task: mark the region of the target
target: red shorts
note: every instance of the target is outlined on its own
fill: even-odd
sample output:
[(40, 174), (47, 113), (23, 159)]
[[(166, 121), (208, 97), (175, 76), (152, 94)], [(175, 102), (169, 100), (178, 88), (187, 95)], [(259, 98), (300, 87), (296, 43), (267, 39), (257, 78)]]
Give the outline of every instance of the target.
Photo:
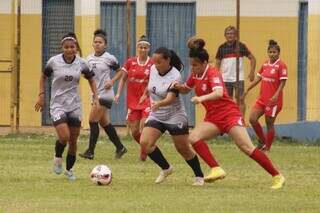
[(254, 107), (254, 108), (261, 109), (264, 111), (265, 116), (274, 117), (276, 117), (279, 112), (281, 111), (282, 107), (282, 102), (278, 102), (277, 104), (270, 106), (269, 106), (264, 102), (260, 99), (258, 99), (255, 104)]
[(245, 126), (245, 123), (243, 118), (240, 112), (235, 111), (231, 111), (228, 113), (224, 113), (216, 114), (206, 115), (204, 121), (212, 123), (218, 127), (220, 131), (220, 134), (228, 133), (232, 127), (237, 126)]
[(132, 109), (128, 108), (128, 110), (126, 120), (130, 122), (138, 121), (144, 118), (147, 118), (149, 115), (150, 111), (150, 107), (147, 107), (147, 108), (139, 110), (135, 109)]

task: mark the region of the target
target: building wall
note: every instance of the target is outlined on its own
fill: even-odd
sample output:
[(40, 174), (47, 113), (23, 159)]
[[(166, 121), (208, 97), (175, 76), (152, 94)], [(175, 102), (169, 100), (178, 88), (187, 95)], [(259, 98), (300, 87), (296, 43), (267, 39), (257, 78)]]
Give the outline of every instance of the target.
[(309, 11), (308, 26), (308, 71), (307, 82), (308, 80), (307, 89), (307, 119), (312, 121), (316, 120), (320, 120), (320, 92), (318, 87), (320, 76), (319, 69), (320, 71), (320, 11), (320, 1), (314, 0), (310, 0), (308, 6)]
[(41, 113), (36, 113), (34, 110), (34, 106), (38, 96), (39, 90), (39, 79), (42, 67), (41, 59), (42, 55), (41, 50), (42, 52), (42, 19), (41, 15), (42, 11), (42, 0), (21, 0), (21, 48), (20, 91), (20, 126), (38, 126), (41, 122)]
[[(0, 60), (11, 60), (11, 43), (12, 45), (11, 38), (12, 22), (11, 9), (11, 5), (10, 1), (0, 1), (0, 56)], [(11, 89), (11, 73), (6, 71), (9, 71), (10, 65), (12, 63), (4, 62), (0, 62), (0, 89), (1, 93), (0, 98), (0, 125), (10, 125), (10, 111)]]
[[(240, 38), (242, 42), (246, 43), (257, 59), (257, 69), (267, 57), (266, 50), (268, 39), (275, 39), (281, 45), (281, 58), (287, 63), (289, 76), (284, 92), (284, 106), (277, 122), (284, 123), (295, 122), (297, 118), (297, 77), (298, 13), (299, 0), (266, 0), (262, 1), (248, 0), (241, 0), (241, 13)], [(20, 113), (22, 126), (41, 126), (40, 113), (35, 113), (33, 107), (38, 95), (38, 81), (41, 69), (41, 13), (42, 9), (41, 0), (22, 0), (21, 57), (21, 95), (20, 102), (21, 108)], [(224, 40), (224, 28), (229, 25), (235, 25), (236, 5), (234, 0), (200, 0), (196, 2), (197, 10), (196, 31), (198, 36), (204, 38), (207, 43), (206, 47), (210, 54), (212, 64), (217, 48)], [(307, 120), (320, 120), (319, 106), (320, 93), (316, 88), (319, 70), (320, 28), (320, 2), (316, 0), (309, 0), (310, 9), (308, 39), (308, 77)], [(100, 0), (75, 0), (75, 29), (85, 57), (92, 52), (91, 44), (93, 31), (99, 26)], [(10, 30), (10, 4), (11, 0), (0, 0), (0, 59), (10, 58), (10, 33), (2, 33)], [(5, 83), (0, 83), (0, 89), (4, 92), (0, 99), (0, 125), (9, 124), (9, 112), (10, 96), (4, 94), (10, 94), (10, 74), (0, 74), (0, 81)], [(137, 38), (142, 34), (146, 34), (146, 0), (138, 0), (137, 5), (137, 24), (136, 28)], [(80, 89), (83, 102), (83, 123), (86, 128), (90, 107), (90, 90), (86, 81), (82, 78)], [(251, 106), (253, 105), (258, 92), (258, 87), (247, 97), (247, 116)], [(203, 109), (198, 106), (196, 116), (198, 122), (203, 119)], [(248, 59), (246, 60), (246, 71), (249, 67)], [(179, 2), (195, 2), (181, 0)]]
[[(75, 31), (77, 35), (79, 41), (78, 41), (82, 50), (83, 56), (85, 58), (90, 54), (91, 54), (93, 50), (92, 46), (93, 32), (98, 28), (100, 24), (99, 17), (100, 10), (99, 5), (99, 1), (94, 0), (76, 0), (75, 3)], [(83, 119), (82, 126), (85, 128), (89, 128), (89, 116), (91, 104), (91, 91), (89, 86), (88, 81), (82, 78), (80, 82), (80, 92), (82, 103), (82, 121)]]

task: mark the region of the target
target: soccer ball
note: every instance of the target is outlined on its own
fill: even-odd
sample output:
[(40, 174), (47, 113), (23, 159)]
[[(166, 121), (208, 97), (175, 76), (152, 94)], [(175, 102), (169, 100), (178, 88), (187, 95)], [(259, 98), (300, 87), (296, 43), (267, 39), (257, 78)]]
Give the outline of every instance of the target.
[(107, 185), (111, 183), (112, 179), (112, 174), (111, 170), (108, 166), (104, 165), (96, 165), (92, 170), (90, 174), (91, 181), (96, 184), (99, 185)]

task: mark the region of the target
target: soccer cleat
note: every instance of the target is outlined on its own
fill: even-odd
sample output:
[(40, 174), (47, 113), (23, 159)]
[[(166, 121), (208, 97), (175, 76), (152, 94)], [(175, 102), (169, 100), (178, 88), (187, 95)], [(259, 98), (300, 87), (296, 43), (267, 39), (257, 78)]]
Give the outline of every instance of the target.
[(94, 157), (94, 153), (92, 152), (88, 149), (83, 153), (79, 153), (79, 156), (83, 158), (92, 160)]
[(53, 169), (54, 173), (58, 174), (58, 175), (62, 173), (63, 172), (62, 165), (62, 158), (54, 157), (54, 165)]
[(205, 177), (204, 180), (205, 182), (209, 182), (210, 183), (216, 181), (216, 180), (225, 178), (226, 174), (226, 172), (220, 167), (214, 167), (213, 169), (212, 167), (210, 174)]
[(275, 176), (272, 178), (272, 182), (273, 181), (271, 188), (274, 189), (278, 189), (282, 188), (285, 184), (285, 179), (283, 175), (279, 174)]
[(203, 186), (204, 184), (204, 178), (202, 177), (195, 177), (195, 180), (193, 184), (191, 185), (196, 186)]
[(173, 168), (171, 165), (169, 168), (165, 170), (161, 170), (159, 176), (156, 178), (155, 183), (158, 184), (163, 182), (166, 178), (168, 176), (171, 174), (172, 174), (173, 170)]
[(120, 159), (126, 152), (127, 154), (127, 150), (124, 146), (121, 150), (117, 150), (115, 154), (115, 159)]
[(75, 181), (76, 179), (76, 177), (71, 169), (69, 170), (65, 170), (65, 173), (64, 173), (67, 178), (71, 181)]

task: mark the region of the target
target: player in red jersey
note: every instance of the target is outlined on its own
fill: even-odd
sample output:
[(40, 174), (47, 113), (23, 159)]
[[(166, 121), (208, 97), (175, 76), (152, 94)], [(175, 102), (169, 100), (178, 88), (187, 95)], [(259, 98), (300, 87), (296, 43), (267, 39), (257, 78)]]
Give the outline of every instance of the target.
[[(276, 118), (278, 114), (282, 108), (283, 96), (283, 92), (282, 92), (288, 77), (287, 74), (287, 68), (284, 62), (279, 58), (280, 52), (280, 48), (278, 44), (273, 40), (269, 40), (268, 52), (269, 60), (266, 61), (261, 67), (257, 74), (257, 76), (245, 92), (244, 96), (261, 81), (260, 94), (255, 104), (251, 110), (249, 121), (259, 139), (259, 147), (263, 150), (270, 150), (275, 134), (274, 125)], [(267, 128), (267, 134), (265, 135), (261, 126), (258, 120), (263, 115), (265, 115), (265, 120)]]
[[(195, 129), (191, 133), (189, 137), (189, 142), (194, 146), (200, 141), (201, 141), (213, 138), (221, 134), (226, 133), (234, 140), (239, 149), (245, 153), (253, 159), (270, 174), (273, 176), (273, 183), (271, 188), (278, 189), (284, 185), (285, 179), (277, 170), (267, 156), (253, 145), (243, 123), (243, 119), (239, 108), (228, 95), (221, 74), (216, 68), (212, 67), (208, 64), (209, 56), (207, 51), (204, 47), (206, 42), (202, 39), (198, 39), (194, 38), (189, 40), (188, 44), (190, 61), (192, 72), (185, 84), (174, 83), (173, 88), (179, 90), (180, 93), (189, 93), (193, 87), (194, 88), (196, 96), (192, 97), (191, 101), (196, 104), (202, 103), (206, 110), (206, 114), (203, 122), (196, 125)], [(218, 178), (225, 174), (223, 170), (219, 167), (215, 167), (205, 179), (205, 180), (210, 181), (209, 177), (216, 177)]]
[[(152, 60), (148, 55), (150, 50), (150, 43), (147, 38), (143, 34), (137, 42), (138, 56), (129, 58), (126, 62), (122, 69), (123, 71), (122, 77), (119, 84), (117, 93), (115, 97), (115, 101), (117, 102), (123, 89), (125, 83), (127, 82), (127, 107), (128, 105), (127, 120), (131, 134), (137, 143), (140, 143), (140, 135), (146, 119), (148, 117), (150, 110), (150, 103), (149, 99), (145, 99), (144, 103), (138, 103), (145, 90), (148, 84), (150, 71), (150, 67), (154, 64)], [(142, 152), (140, 158), (142, 159), (146, 157)]]

